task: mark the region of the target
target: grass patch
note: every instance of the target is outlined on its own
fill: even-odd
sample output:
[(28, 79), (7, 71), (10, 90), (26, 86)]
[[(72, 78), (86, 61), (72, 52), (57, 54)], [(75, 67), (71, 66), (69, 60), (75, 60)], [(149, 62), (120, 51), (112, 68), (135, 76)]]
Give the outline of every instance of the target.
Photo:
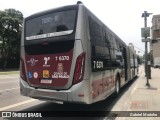
[(1, 70), (0, 75), (6, 75), (15, 74), (19, 74), (19, 71), (6, 71), (2, 72)]

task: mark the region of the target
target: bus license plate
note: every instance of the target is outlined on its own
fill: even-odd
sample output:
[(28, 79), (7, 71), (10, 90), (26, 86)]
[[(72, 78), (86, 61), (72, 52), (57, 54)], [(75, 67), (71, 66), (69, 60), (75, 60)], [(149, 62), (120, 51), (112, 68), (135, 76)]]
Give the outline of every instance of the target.
[(40, 83), (51, 84), (52, 83), (52, 79), (44, 79), (44, 78), (40, 80)]

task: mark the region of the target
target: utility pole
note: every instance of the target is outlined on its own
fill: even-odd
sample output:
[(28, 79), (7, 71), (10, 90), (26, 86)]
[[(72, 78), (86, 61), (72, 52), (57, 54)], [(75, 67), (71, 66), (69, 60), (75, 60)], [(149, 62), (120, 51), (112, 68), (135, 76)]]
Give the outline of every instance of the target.
[[(147, 35), (145, 35), (145, 41), (146, 39), (145, 44), (145, 72), (147, 80), (147, 81), (146, 85), (149, 86), (150, 86), (148, 79), (149, 79), (149, 70), (150, 64), (148, 67), (148, 48), (147, 44), (148, 40), (147, 42), (147, 37), (150, 37)], [(147, 28), (147, 17), (150, 17), (148, 16), (152, 14), (153, 13), (149, 13), (146, 11), (145, 10), (143, 14), (142, 12), (142, 17), (144, 17), (144, 27)]]

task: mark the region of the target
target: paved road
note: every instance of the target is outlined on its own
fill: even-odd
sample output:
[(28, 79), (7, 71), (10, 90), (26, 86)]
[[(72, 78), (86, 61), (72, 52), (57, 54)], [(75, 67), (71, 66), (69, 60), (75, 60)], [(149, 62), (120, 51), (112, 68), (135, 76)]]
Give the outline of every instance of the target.
[(20, 97), (19, 84), (19, 75), (0, 75), (0, 101), (1, 99), (0, 106), (0, 111), (4, 111), (13, 109), (14, 110), (13, 108), (17, 106), (16, 104), (20, 103), (24, 101), (29, 100), (28, 98), (21, 96)]
[[(64, 111), (85, 111), (83, 110), (90, 111), (108, 111), (112, 110), (117, 111), (125, 110), (124, 103), (127, 109), (127, 101), (130, 95), (134, 90), (134, 86), (135, 88), (138, 79), (131, 82), (126, 86), (123, 88), (121, 93), (120, 96), (115, 98), (115, 96), (113, 95), (104, 101), (99, 103), (96, 103), (92, 105), (86, 105), (68, 104), (70, 103), (61, 105), (43, 101), (41, 101), (34, 99), (26, 97), (20, 95), (19, 86), (19, 78), (18, 80), (19, 75), (1, 75), (0, 78), (0, 111), (42, 111), (59, 111), (57, 110)], [(99, 118), (93, 118), (96, 119), (107, 120), (107, 118), (106, 117), (103, 117)], [(122, 110), (122, 106), (123, 104), (123, 108)]]

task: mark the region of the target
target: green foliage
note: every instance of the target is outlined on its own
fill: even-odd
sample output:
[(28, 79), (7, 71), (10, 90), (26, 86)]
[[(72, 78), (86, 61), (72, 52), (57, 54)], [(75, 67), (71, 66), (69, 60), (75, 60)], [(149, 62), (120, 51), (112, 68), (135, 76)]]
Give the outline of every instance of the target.
[(19, 57), (20, 46), (21, 32), (21, 28), (23, 19), (23, 15), (20, 11), (13, 9), (5, 9), (4, 11), (0, 11), (0, 51), (1, 53), (0, 62), (2, 66), (0, 66), (1, 67), (4, 69), (5, 69), (9, 60), (16, 59), (15, 55), (16, 56)]

